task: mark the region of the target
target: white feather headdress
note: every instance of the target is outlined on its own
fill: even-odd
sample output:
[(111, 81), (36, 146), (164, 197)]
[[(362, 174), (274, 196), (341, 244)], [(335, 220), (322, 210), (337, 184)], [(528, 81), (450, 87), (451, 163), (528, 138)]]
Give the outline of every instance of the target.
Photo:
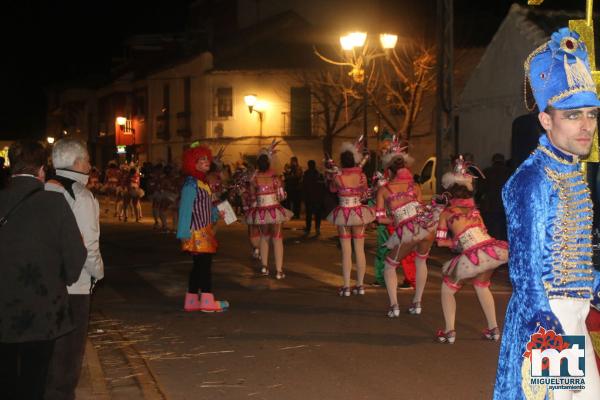
[(455, 165), (453, 171), (445, 173), (442, 177), (442, 186), (444, 189), (448, 189), (456, 184), (466, 187), (468, 190), (473, 191), (473, 180), (477, 177), (470, 173), (470, 170), (477, 170), (483, 179), (485, 177), (479, 168), (472, 163), (465, 161), (461, 154), (455, 161)]
[(364, 151), (364, 135), (361, 135), (354, 143), (348, 142), (343, 142), (340, 147), (340, 155), (347, 151), (349, 151), (353, 154), (353, 158), (355, 163), (362, 168), (365, 165), (369, 158), (369, 154), (364, 154), (363, 149)]
[(265, 155), (267, 155), (269, 162), (272, 162), (273, 157), (276, 152), (277, 152), (276, 147), (281, 141), (279, 141), (275, 139), (274, 138), (269, 146), (270, 147), (263, 148), (259, 150), (258, 156)]
[(408, 154), (408, 145), (401, 144), (399, 139), (395, 134), (389, 147), (382, 152), (382, 163), (384, 169), (389, 167), (394, 161), (396, 159), (400, 157), (403, 158), (405, 165), (409, 168), (414, 162), (414, 158)]

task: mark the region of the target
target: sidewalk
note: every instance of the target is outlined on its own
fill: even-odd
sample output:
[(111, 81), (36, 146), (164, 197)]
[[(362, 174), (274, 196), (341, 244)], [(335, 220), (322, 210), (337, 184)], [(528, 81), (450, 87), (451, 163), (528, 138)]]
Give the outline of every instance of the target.
[(111, 397), (108, 391), (104, 374), (98, 355), (89, 337), (87, 340), (81, 375), (78, 386), (76, 390), (76, 400), (86, 400), (90, 399), (99, 400), (110, 400)]

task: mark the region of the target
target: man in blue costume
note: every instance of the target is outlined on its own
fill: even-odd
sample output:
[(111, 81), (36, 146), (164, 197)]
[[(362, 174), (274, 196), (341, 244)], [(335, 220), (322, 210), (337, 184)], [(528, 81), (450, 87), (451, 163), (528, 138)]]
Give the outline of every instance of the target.
[[(509, 268), (513, 291), (507, 310), (499, 360), (494, 396), (495, 400), (530, 399), (600, 399), (600, 380), (589, 335), (585, 323), (591, 304), (600, 302), (600, 275), (592, 266), (592, 203), (589, 190), (579, 167), (579, 159), (590, 152), (600, 104), (591, 75), (586, 47), (576, 33), (563, 28), (551, 35), (551, 40), (533, 51), (525, 62), (525, 77), (529, 80), (534, 97), (540, 111), (538, 118), (546, 133), (541, 136), (537, 148), (512, 176), (503, 189), (503, 200), (507, 215), (509, 244)], [(565, 335), (583, 335), (585, 339), (585, 389), (577, 391), (551, 389), (547, 385), (531, 384), (531, 358), (524, 357), (530, 337), (541, 328)]]

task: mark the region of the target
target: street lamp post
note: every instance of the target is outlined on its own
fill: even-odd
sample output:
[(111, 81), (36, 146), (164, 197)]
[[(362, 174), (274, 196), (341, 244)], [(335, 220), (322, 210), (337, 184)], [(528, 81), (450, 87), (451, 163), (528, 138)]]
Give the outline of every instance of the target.
[(368, 130), (368, 87), (369, 77), (365, 76), (372, 60), (384, 56), (389, 58), (389, 52), (395, 48), (398, 37), (394, 34), (384, 33), (379, 35), (379, 44), (384, 51), (379, 51), (374, 48), (369, 48), (368, 36), (366, 32), (352, 32), (339, 38), (344, 55), (344, 61), (338, 62), (325, 57), (315, 50), (318, 57), (331, 64), (351, 67), (350, 75), (353, 81), (361, 86), (361, 94), (363, 98), (363, 132), (365, 143), (365, 147), (367, 146)]
[(245, 103), (248, 107), (249, 113), (256, 112), (259, 117), (259, 134), (262, 138), (263, 132), (264, 107), (265, 108), (264, 102), (259, 101), (255, 94), (245, 95), (244, 100)]

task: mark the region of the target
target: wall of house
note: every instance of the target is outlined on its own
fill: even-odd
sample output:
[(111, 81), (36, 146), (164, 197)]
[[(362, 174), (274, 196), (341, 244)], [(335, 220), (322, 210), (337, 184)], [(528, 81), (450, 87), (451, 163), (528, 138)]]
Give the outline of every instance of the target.
[[(261, 136), (261, 123), (258, 111), (262, 112), (262, 136), (284, 136), (289, 134), (290, 124), (290, 89), (294, 84), (288, 72), (282, 71), (231, 71), (226, 72), (214, 72), (206, 75), (208, 102), (206, 129), (206, 138), (231, 137)], [(216, 92), (219, 87), (232, 87), (233, 116), (225, 118), (219, 118), (215, 113)], [(263, 107), (256, 107), (251, 114), (245, 102), (244, 97), (251, 94), (256, 95), (259, 102), (263, 102)]]
[[(212, 55), (208, 53), (203, 53), (185, 62), (181, 63), (148, 76), (147, 80), (148, 106), (148, 114), (146, 118), (147, 134), (149, 145), (149, 161), (155, 162), (159, 161), (166, 162), (170, 160), (179, 160), (184, 145), (205, 136), (203, 122), (206, 118), (207, 100), (205, 93), (204, 73), (212, 67)], [(184, 89), (186, 77), (190, 79), (191, 92), (190, 97), (190, 136), (183, 136), (177, 133), (178, 125), (177, 114), (185, 111), (184, 100)], [(158, 117), (168, 115), (169, 140), (163, 140), (157, 136), (158, 124)], [(163, 111), (163, 94), (165, 85), (169, 85), (169, 108)]]
[(524, 75), (523, 62), (534, 49), (547, 39), (541, 30), (525, 18), (525, 14), (521, 6), (513, 5), (485, 52), (479, 64), (468, 81), (462, 94), (458, 110), (459, 122), (459, 150), (464, 153), (469, 152), (474, 154), (476, 162), (483, 166), (489, 165), (493, 153), (500, 152), (510, 159), (511, 134), (513, 119), (528, 112), (525, 107), (523, 87)]

